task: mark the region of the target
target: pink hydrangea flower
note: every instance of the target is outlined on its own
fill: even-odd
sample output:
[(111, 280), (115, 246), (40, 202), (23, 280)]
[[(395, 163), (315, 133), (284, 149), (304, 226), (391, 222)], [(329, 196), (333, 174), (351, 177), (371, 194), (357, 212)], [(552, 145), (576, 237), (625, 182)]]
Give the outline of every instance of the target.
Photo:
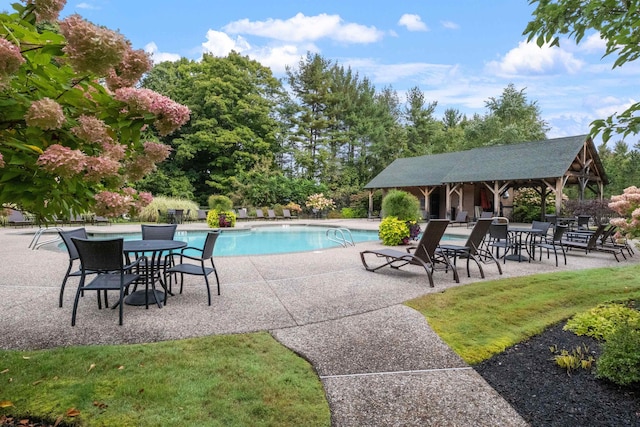
[(151, 141), (147, 141), (143, 143), (145, 155), (152, 163), (158, 163), (164, 161), (169, 155), (172, 148), (167, 145)]
[(25, 116), (25, 120), (28, 126), (38, 127), (44, 130), (60, 129), (65, 121), (65, 117), (61, 105), (49, 98), (42, 98), (42, 99), (32, 102)]
[(149, 54), (142, 50), (132, 50), (129, 44), (123, 56), (122, 61), (110, 70), (106, 78), (106, 82), (109, 89), (114, 90), (119, 88), (132, 86), (139, 81), (143, 74), (152, 68), (152, 62)]
[(57, 20), (59, 14), (66, 4), (66, 0), (22, 0), (28, 6), (33, 5), (37, 23), (48, 21), (51, 22)]
[(127, 42), (121, 34), (103, 27), (99, 27), (83, 19), (80, 15), (74, 14), (60, 22), (60, 30), (67, 40), (67, 45), (62, 49), (67, 55), (74, 70), (80, 73), (94, 73), (100, 76), (106, 76), (111, 69), (120, 63), (127, 48)]
[(151, 90), (127, 87), (115, 90), (115, 99), (127, 104), (130, 113), (139, 114), (151, 113), (156, 115), (157, 119), (154, 124), (160, 135), (164, 136), (171, 133), (183, 125), (189, 120), (190, 112), (189, 108)]
[(0, 38), (0, 83), (4, 80), (8, 80), (8, 77), (16, 73), (20, 67), (25, 61), (18, 47), (4, 38)]
[(48, 147), (39, 157), (36, 163), (44, 169), (61, 177), (71, 177), (78, 174), (85, 168), (87, 156), (79, 150), (73, 150), (59, 144), (55, 144)]
[(79, 126), (74, 127), (70, 130), (74, 135), (87, 142), (101, 144), (112, 144), (114, 141), (108, 133), (108, 127), (103, 121), (95, 117), (85, 115), (81, 115), (78, 119)]
[(104, 191), (96, 194), (94, 197), (96, 204), (94, 210), (97, 215), (109, 217), (118, 217), (129, 213), (133, 199), (131, 196), (124, 195), (114, 192)]
[(126, 149), (124, 145), (117, 143), (112, 144), (105, 143), (103, 146), (103, 152), (105, 157), (118, 161), (122, 160), (125, 156)]
[(0, 152), (0, 168), (3, 168), (5, 165), (4, 158), (3, 160), (3, 156)]
[(151, 172), (155, 169), (155, 163), (151, 161), (145, 155), (140, 155), (128, 161), (125, 166), (126, 175), (128, 180), (133, 181), (137, 181), (141, 179), (146, 175)]
[(105, 157), (88, 157), (86, 160), (86, 171), (85, 178), (90, 181), (97, 182), (105, 178), (119, 174), (118, 173), (121, 165), (118, 161)]

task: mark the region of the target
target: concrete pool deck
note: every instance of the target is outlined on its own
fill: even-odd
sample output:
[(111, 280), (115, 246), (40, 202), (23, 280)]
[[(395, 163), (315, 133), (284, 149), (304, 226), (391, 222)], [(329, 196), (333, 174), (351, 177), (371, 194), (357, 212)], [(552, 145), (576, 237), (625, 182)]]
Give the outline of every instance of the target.
[[(36, 349), (85, 344), (117, 344), (150, 342), (208, 335), (268, 331), (281, 343), (306, 358), (315, 368), (324, 386), (334, 426), (433, 425), (517, 426), (526, 424), (510, 405), (452, 351), (432, 330), (423, 316), (401, 303), (412, 298), (481, 280), (477, 271), (469, 278), (460, 266), (460, 285), (454, 282), (450, 273), (438, 272), (434, 274), (435, 287), (430, 289), (425, 272), (412, 267), (401, 270), (385, 269), (372, 273), (364, 270), (359, 258), (360, 250), (383, 247), (379, 242), (359, 243), (354, 247), (280, 255), (221, 257), (216, 259), (223, 295), (212, 297), (212, 307), (207, 306), (205, 288), (200, 278), (186, 278), (184, 294), (171, 298), (163, 309), (125, 306), (124, 326), (117, 325), (117, 311), (96, 309), (94, 301), (80, 301), (76, 328), (69, 325), (77, 279), (69, 279), (62, 309), (57, 304), (60, 283), (68, 263), (67, 252), (28, 249), (35, 228), (0, 228), (0, 256), (3, 273), (0, 277), (0, 309), (3, 332), (0, 336), (0, 349)], [(640, 255), (618, 263), (610, 254), (594, 253), (588, 256), (574, 251), (568, 255), (568, 265), (556, 268), (553, 259), (529, 263), (507, 262), (501, 277), (494, 266), (485, 266), (487, 279), (587, 268), (628, 265), (640, 261)], [(363, 220), (309, 221), (297, 220), (285, 224), (312, 224), (376, 230), (380, 222)], [(117, 232), (138, 229), (139, 225), (87, 226), (88, 231)], [(182, 224), (177, 229), (206, 229), (205, 223)], [(450, 226), (448, 232), (465, 236), (471, 229)], [(266, 222), (240, 222), (238, 226), (274, 225)]]

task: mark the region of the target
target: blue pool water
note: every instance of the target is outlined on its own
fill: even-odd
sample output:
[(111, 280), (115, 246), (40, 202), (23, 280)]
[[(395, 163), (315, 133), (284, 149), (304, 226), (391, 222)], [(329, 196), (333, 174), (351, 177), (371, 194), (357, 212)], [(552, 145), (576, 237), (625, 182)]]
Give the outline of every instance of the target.
[[(327, 239), (327, 227), (282, 225), (259, 227), (243, 230), (223, 230), (215, 245), (214, 256), (223, 256), (259, 255), (311, 251), (339, 247), (340, 244)], [(207, 231), (176, 231), (175, 239), (187, 242), (188, 246), (203, 248)], [(367, 241), (376, 241), (380, 239), (377, 231), (351, 230), (351, 235), (355, 243)], [(141, 239), (140, 233), (121, 234), (105, 233), (96, 233), (93, 237), (103, 239), (121, 237), (127, 240)], [(447, 239), (446, 234), (442, 239)]]

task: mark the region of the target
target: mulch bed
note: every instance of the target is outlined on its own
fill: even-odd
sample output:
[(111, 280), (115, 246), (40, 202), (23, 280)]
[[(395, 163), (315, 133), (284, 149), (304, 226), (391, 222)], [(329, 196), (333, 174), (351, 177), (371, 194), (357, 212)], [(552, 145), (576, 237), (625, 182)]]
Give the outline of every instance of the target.
[(502, 353), (475, 366), (474, 369), (499, 393), (514, 407), (523, 418), (533, 426), (632, 426), (640, 426), (640, 384), (628, 387), (621, 387), (603, 379), (597, 379), (591, 370), (578, 369), (570, 372), (554, 364), (551, 347), (555, 346), (558, 351), (564, 349), (570, 351), (585, 345), (596, 360), (602, 351), (597, 340), (584, 336), (578, 336), (569, 331), (563, 331), (564, 322), (549, 328), (541, 334), (508, 349)]

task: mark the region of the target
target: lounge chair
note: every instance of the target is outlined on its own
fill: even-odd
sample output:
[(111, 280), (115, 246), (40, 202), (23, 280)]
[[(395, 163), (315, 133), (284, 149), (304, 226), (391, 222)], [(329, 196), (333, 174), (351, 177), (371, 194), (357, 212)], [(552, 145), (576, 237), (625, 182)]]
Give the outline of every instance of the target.
[(479, 269), (481, 277), (485, 277), (481, 264), (491, 262), (495, 263), (501, 276), (503, 272), (499, 262), (492, 253), (483, 246), (483, 242), (492, 223), (492, 217), (487, 218), (480, 218), (475, 224), (467, 240), (464, 245), (453, 245), (445, 244), (439, 246), (438, 250), (443, 251), (449, 259), (453, 258), (453, 264), (456, 265), (457, 258), (467, 258), (466, 266), (468, 277), (470, 277), (470, 267), (469, 269), (470, 260), (473, 260), (477, 265)]
[(264, 211), (263, 213), (262, 209), (258, 208), (257, 210), (256, 208), (256, 219), (265, 219), (264, 215)]
[(584, 250), (586, 254), (592, 251), (599, 251), (613, 254), (617, 262), (619, 262), (618, 254), (620, 254), (626, 259), (621, 247), (619, 248), (605, 246), (601, 244), (600, 240), (607, 226), (608, 225), (600, 225), (594, 233), (590, 234), (587, 241), (569, 240), (563, 238), (562, 243), (566, 248), (572, 248)]
[(109, 219), (103, 216), (97, 216), (97, 215), (93, 217), (92, 222), (94, 225), (98, 225), (103, 224), (110, 225), (111, 223)]
[(8, 225), (16, 227), (21, 226), (31, 226), (35, 224), (35, 223), (20, 211), (11, 209), (8, 217)]
[(247, 210), (244, 208), (240, 209), (238, 209), (237, 214), (237, 220), (248, 220), (249, 218), (247, 214)]
[(631, 246), (625, 238), (620, 244), (616, 238), (616, 234), (618, 231), (618, 226), (610, 225), (603, 233), (599, 242), (600, 245), (606, 247), (620, 249), (624, 258), (624, 251), (626, 250), (629, 256), (633, 256), (634, 252)]
[(468, 212), (466, 211), (460, 211), (456, 216), (456, 218), (452, 221), (451, 222), (452, 226), (454, 224), (466, 224), (469, 222), (468, 217)]
[(197, 221), (206, 221), (208, 212), (207, 210), (199, 209), (198, 208), (197, 215)]
[[(454, 279), (459, 283), (459, 278), (456, 270), (443, 252), (436, 251), (441, 238), (450, 222), (445, 219), (435, 219), (427, 223), (425, 230), (416, 247), (408, 248), (405, 252), (394, 249), (389, 249), (369, 250), (360, 252), (361, 260), (366, 270), (371, 271), (375, 271), (386, 266), (397, 269), (409, 264), (423, 267), (427, 273), (430, 287), (434, 287), (433, 277), (432, 276), (437, 264), (444, 264), (445, 271), (452, 270), (454, 275)], [(385, 262), (379, 266), (371, 267), (366, 263), (365, 256), (372, 253), (377, 258), (384, 258)]]
[(479, 219), (478, 217), (475, 221), (469, 221), (467, 224), (467, 228), (475, 226), (478, 220), (480, 219), (493, 218), (493, 212), (490, 212), (485, 211), (481, 212)]
[(278, 217), (276, 215), (274, 210), (272, 209), (268, 209), (267, 214), (268, 212), (268, 219), (272, 220), (276, 220)]
[(283, 209), (283, 219), (292, 219), (292, 217), (291, 213), (289, 209)]

